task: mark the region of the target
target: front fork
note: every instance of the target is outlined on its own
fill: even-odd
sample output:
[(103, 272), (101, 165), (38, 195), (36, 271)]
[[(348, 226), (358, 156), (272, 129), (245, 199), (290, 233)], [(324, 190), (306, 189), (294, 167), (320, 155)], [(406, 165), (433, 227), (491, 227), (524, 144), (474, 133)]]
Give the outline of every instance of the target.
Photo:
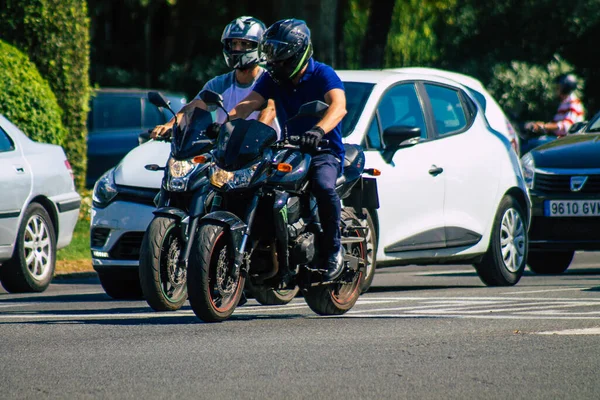
[(243, 256), (246, 249), (247, 242), (252, 230), (254, 220), (258, 206), (259, 200), (262, 194), (259, 190), (254, 196), (246, 213), (244, 220), (246, 224), (246, 228), (242, 236), (239, 247), (235, 248), (233, 256), (234, 262), (234, 267), (231, 272), (231, 275), (234, 280), (237, 280), (240, 274), (241, 268), (243, 261)]

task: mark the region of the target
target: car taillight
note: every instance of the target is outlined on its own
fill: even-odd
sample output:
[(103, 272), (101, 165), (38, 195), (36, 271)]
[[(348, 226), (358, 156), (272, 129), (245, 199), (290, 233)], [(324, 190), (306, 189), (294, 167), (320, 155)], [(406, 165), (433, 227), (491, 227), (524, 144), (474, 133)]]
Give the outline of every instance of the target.
[(74, 180), (74, 175), (73, 170), (68, 160), (66, 159), (65, 158), (64, 163), (65, 165), (70, 174), (72, 179)]

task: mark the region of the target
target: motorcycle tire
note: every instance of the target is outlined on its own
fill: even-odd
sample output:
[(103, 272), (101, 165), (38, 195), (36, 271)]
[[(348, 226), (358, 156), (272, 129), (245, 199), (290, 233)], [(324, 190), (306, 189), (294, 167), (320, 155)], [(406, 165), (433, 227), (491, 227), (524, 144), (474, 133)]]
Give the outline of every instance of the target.
[[(314, 312), (320, 315), (340, 315), (345, 313), (352, 308), (358, 299), (361, 293), (361, 285), (363, 281), (363, 272), (358, 272), (350, 284), (334, 284), (310, 287), (305, 291), (304, 296), (307, 304)], [(358, 243), (345, 244), (346, 254), (351, 254), (358, 258), (362, 258), (365, 263), (367, 262), (367, 253), (366, 242)], [(362, 224), (353, 212), (347, 209), (342, 209), (341, 221), (347, 227), (361, 227)], [(346, 228), (341, 240), (346, 236), (366, 238), (366, 233), (361, 229), (354, 230)]]
[(156, 311), (171, 311), (180, 310), (187, 298), (186, 271), (180, 271), (177, 261), (185, 243), (181, 237), (181, 231), (176, 219), (157, 216), (152, 221), (148, 227), (143, 239), (140, 251), (139, 276), (140, 284), (144, 297), (151, 308)]
[(220, 322), (229, 318), (233, 313), (243, 293), (245, 279), (240, 274), (235, 281), (229, 274), (234, 262), (228, 257), (227, 247), (229, 243), (228, 233), (223, 226), (210, 223), (203, 223), (199, 226), (196, 238), (191, 250), (188, 272), (188, 289), (190, 305), (196, 316), (204, 322)]

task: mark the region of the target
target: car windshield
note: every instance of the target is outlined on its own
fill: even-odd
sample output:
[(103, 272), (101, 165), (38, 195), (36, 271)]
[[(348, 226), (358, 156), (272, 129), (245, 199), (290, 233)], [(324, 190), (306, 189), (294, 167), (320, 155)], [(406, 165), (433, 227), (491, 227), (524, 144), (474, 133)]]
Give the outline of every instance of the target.
[(355, 82), (344, 82), (346, 98), (346, 103), (347, 113), (342, 122), (342, 129), (343, 137), (346, 137), (350, 135), (354, 129), (356, 124), (362, 113), (365, 104), (375, 84)]

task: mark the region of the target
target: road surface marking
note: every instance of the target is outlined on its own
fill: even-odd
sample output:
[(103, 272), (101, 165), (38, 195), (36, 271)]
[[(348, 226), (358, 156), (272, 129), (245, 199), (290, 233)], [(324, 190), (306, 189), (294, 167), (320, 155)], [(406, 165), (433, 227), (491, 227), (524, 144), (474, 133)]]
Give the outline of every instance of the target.
[(555, 331), (537, 332), (537, 334), (542, 335), (600, 335), (600, 327), (595, 327), (597, 328), (574, 329)]

